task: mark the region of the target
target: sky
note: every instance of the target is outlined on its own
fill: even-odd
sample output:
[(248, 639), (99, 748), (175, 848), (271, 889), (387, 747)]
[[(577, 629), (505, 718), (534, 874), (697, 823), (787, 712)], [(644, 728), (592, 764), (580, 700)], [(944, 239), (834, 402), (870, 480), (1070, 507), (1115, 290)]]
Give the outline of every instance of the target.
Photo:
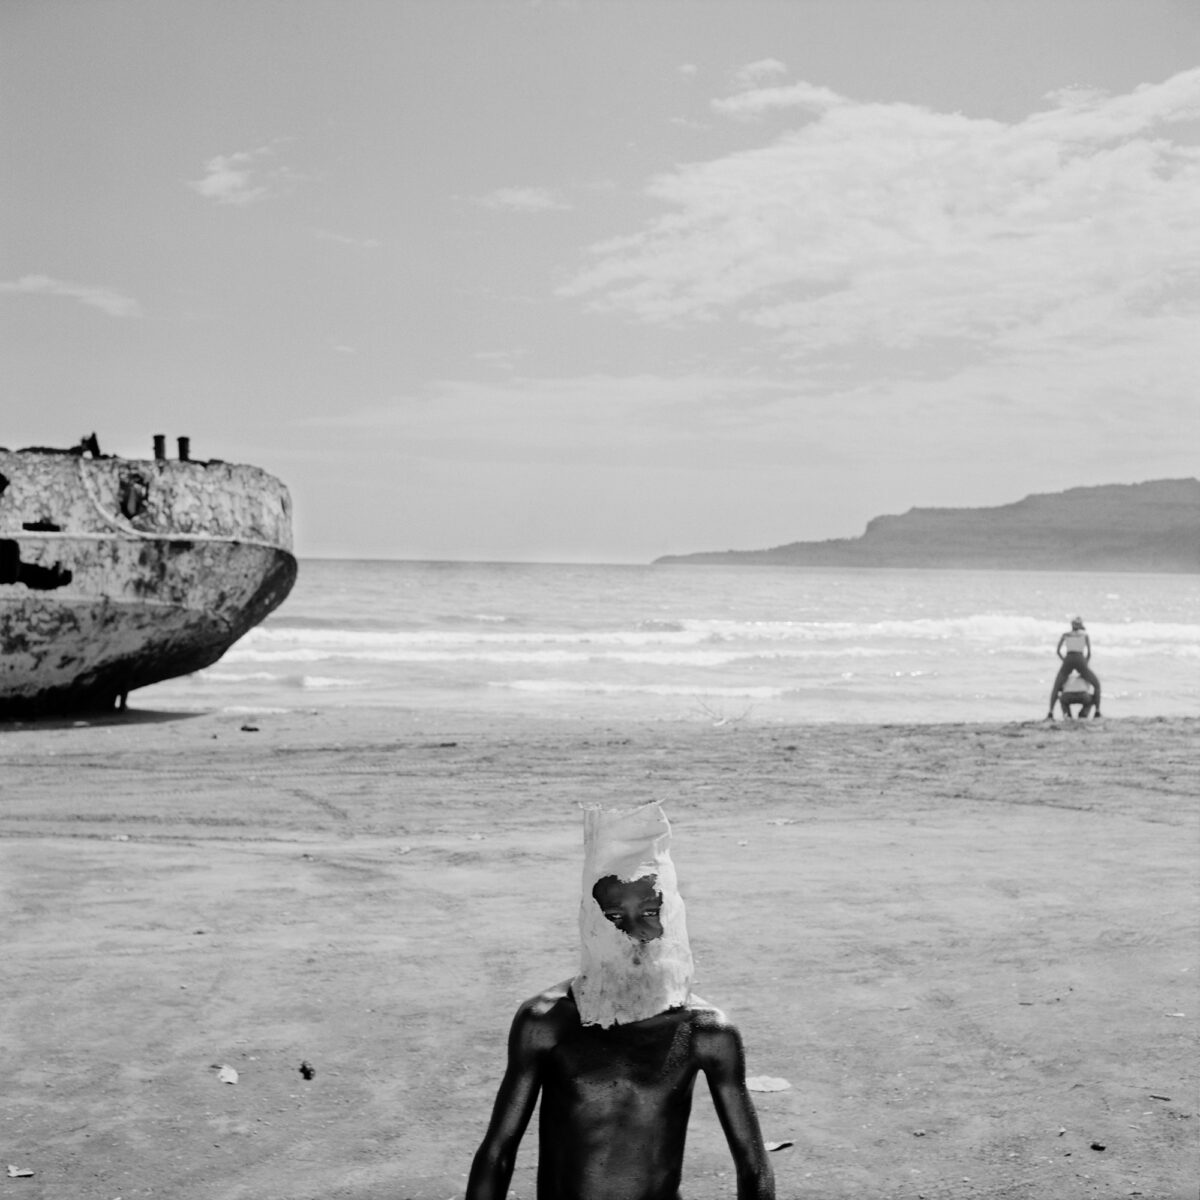
[(1200, 4), (1185, 0), (546, 0), (4, 0), (0, 23), (0, 446), (69, 445), (95, 430), (103, 451), (149, 458), (154, 434), (190, 437), (193, 457), (259, 464), (290, 487), (300, 557), (640, 563), (668, 554), (858, 536), (870, 518), (918, 507), (981, 507), (1072, 487), (1196, 476), (1200, 433)]

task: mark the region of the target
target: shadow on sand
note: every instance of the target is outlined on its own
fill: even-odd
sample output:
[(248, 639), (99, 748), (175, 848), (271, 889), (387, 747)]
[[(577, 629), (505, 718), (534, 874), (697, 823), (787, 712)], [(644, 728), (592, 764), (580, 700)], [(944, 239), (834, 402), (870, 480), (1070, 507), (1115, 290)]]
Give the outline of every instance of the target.
[(189, 719), (205, 715), (204, 711), (194, 710), (178, 711), (128, 708), (123, 711), (119, 710), (38, 716), (21, 719), (10, 718), (0, 719), (0, 732), (19, 730), (57, 730), (87, 726), (131, 726), (164, 723)]

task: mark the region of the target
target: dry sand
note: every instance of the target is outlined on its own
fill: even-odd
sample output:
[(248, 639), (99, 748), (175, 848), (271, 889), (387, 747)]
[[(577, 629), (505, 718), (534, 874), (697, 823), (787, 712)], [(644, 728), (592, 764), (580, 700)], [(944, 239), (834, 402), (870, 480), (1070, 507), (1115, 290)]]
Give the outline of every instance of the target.
[[(507, 1023), (522, 998), (573, 973), (582, 802), (665, 803), (704, 995), (741, 1025), (753, 1074), (786, 1078), (792, 1088), (756, 1097), (766, 1139), (795, 1143), (773, 1155), (781, 1200), (1141, 1197), (1194, 1200), (1197, 1180), (1197, 806), (1200, 721), (1111, 719), (1075, 724), (771, 727), (730, 723), (592, 724), (359, 711), (259, 715), (136, 713), (107, 723), (0, 726), (0, 860), (4, 925), (0, 1090), (0, 1196), (7, 1200), (242, 1200), (446, 1200), (460, 1195), (502, 1068)], [(687, 1200), (734, 1196), (728, 1155), (701, 1081), (684, 1171)], [(516, 1198), (535, 1196), (536, 1136), (531, 1127), (512, 1182)], [(237, 1084), (219, 1082), (220, 1065), (236, 1068)], [(34, 1173), (8, 1179), (7, 1163)]]

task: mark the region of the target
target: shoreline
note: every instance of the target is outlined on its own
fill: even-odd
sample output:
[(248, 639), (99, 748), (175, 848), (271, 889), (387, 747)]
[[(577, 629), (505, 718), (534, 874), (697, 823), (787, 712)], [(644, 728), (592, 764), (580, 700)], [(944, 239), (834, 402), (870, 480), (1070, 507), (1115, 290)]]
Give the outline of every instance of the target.
[[(127, 710), (0, 719), (0, 738), (9, 734), (85, 728), (135, 727), (202, 718), (324, 719), (341, 725), (358, 717), (365, 725), (387, 722), (471, 725), (498, 727), (506, 724), (556, 728), (589, 725), (732, 727), (767, 729), (906, 728), (919, 729), (976, 727), (981, 729), (1050, 725), (1042, 716), (987, 720), (793, 720), (756, 717), (748, 713), (726, 716), (698, 705), (681, 713), (646, 717), (643, 713), (611, 711), (603, 715), (579, 711), (537, 715), (520, 712), (449, 705), (423, 707), (403, 704), (294, 705), (252, 704), (194, 706), (141, 706), (131, 702)], [(1167, 723), (1200, 723), (1199, 713), (1135, 714), (1071, 720), (1055, 715), (1054, 725), (1149, 725)], [(1041, 710), (1034, 704), (1031, 715)]]
[[(780, 1197), (1056, 1198), (1141, 1193), (1156, 1200), (1189, 1200), (1196, 1079), (1191, 1049), (1197, 1001), (1196, 718), (922, 725), (820, 725), (509, 718), (390, 709), (188, 714), (134, 709), (127, 715), (0, 728), (0, 885), (8, 935), (0, 993), (12, 1063), (0, 1086), (6, 1161), (36, 1171), (11, 1185), (27, 1200), (102, 1200), (151, 1194), (210, 1200), (447, 1200), (461, 1192), (503, 1068), (506, 1026), (517, 1003), (575, 969), (581, 804), (665, 804), (703, 996), (730, 1012), (745, 1037), (750, 1072), (789, 1079), (791, 1089), (754, 1097), (766, 1139), (796, 1143), (773, 1156)], [(698, 1086), (685, 1165), (684, 1196), (704, 1200), (732, 1196), (729, 1157), (703, 1085)], [(533, 1200), (537, 1123), (526, 1134), (511, 1192)], [(239, 1071), (235, 1087), (217, 1080), (220, 1064)]]

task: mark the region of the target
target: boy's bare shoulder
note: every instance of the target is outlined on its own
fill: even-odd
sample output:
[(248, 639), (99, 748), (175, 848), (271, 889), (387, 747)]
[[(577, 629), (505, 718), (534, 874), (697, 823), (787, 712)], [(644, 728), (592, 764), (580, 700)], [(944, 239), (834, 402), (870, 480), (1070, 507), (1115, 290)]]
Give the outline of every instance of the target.
[(688, 1007), (696, 1052), (700, 1055), (701, 1061), (726, 1067), (740, 1060), (743, 1054), (741, 1035), (737, 1027), (722, 1010), (693, 995), (689, 1000)]
[(547, 988), (526, 1000), (520, 1005), (514, 1018), (514, 1026), (556, 1027), (573, 1016), (577, 1019), (577, 1009), (570, 991), (570, 979)]
[(566, 980), (545, 989), (523, 1002), (518, 1011), (535, 1017), (546, 1016), (565, 1002), (573, 1004), (570, 991), (571, 980)]
[(735, 1030), (735, 1027), (722, 1010), (692, 993), (688, 998), (687, 1009), (691, 1016), (692, 1022), (696, 1028), (716, 1030), (723, 1029)]

